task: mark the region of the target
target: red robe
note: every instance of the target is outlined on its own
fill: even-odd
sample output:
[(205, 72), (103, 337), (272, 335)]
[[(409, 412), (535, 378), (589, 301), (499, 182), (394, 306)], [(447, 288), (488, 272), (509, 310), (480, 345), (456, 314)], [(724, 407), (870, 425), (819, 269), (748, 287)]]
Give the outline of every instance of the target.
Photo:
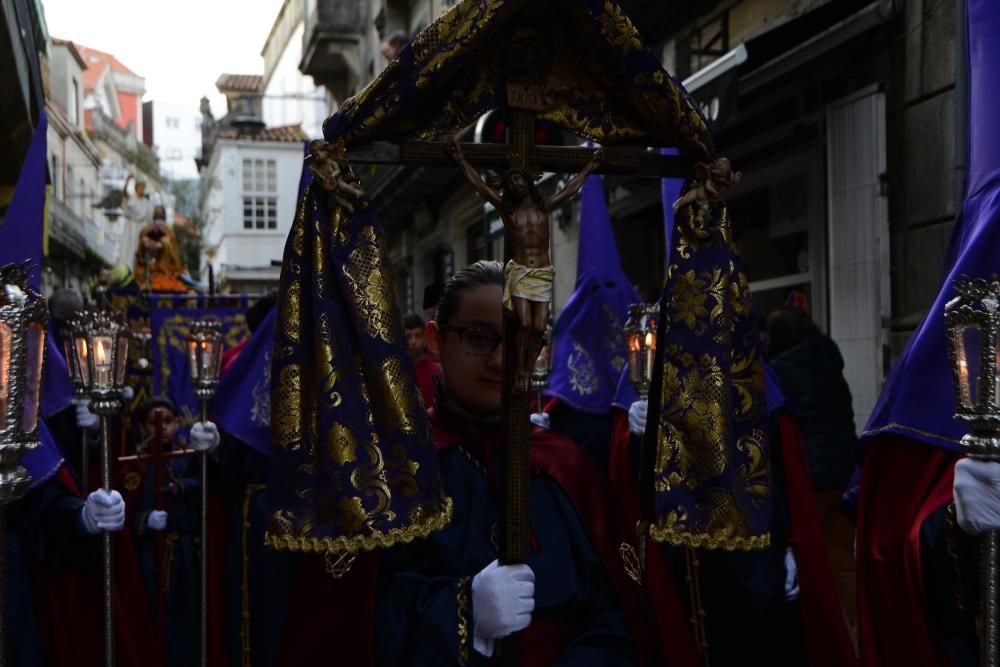
[(934, 512), (951, 501), (955, 462), (960, 458), (953, 452), (899, 436), (884, 436), (869, 445), (863, 467), (857, 533), (858, 622), (862, 665), (869, 667), (943, 667), (953, 663), (931, 621), (924, 589), (920, 542), (921, 525)]
[[(103, 596), (101, 571), (55, 571), (39, 563), (35, 569), (35, 584), (39, 626), (50, 666), (82, 667), (102, 665), (104, 660)], [(155, 664), (154, 635), (129, 531), (123, 530), (114, 534), (115, 582), (116, 664), (121, 667), (148, 667)], [(58, 472), (58, 480), (75, 495), (80, 496), (76, 481), (64, 465)]]

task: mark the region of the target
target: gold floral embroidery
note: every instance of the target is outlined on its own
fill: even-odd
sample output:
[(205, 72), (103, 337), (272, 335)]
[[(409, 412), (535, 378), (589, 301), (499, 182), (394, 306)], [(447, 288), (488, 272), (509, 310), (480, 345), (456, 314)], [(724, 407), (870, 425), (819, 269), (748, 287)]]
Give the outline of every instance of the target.
[(335, 422), (327, 437), (328, 453), (329, 458), (340, 466), (356, 461), (356, 440), (351, 430), (339, 422)]
[(470, 612), (470, 583), (471, 577), (466, 576), (458, 580), (456, 606), (458, 621), (458, 655), (459, 665), (466, 665), (469, 659), (471, 634), (469, 629), (471, 625)]
[(374, 228), (368, 226), (362, 231), (361, 236), (363, 240), (355, 250), (351, 252), (348, 261), (342, 267), (342, 272), (353, 293), (354, 299), (359, 311), (360, 323), (370, 336), (391, 343), (396, 341), (397, 309), (391, 274), (381, 250)]
[(275, 417), (272, 421), (272, 440), (279, 446), (295, 451), (301, 447), (303, 432), (302, 423), (304, 416), (301, 410), (299, 401), (308, 399), (302, 392), (302, 381), (300, 367), (296, 364), (289, 364), (280, 370), (278, 383), (273, 392), (274, 408), (273, 413)]
[(598, 391), (600, 383), (594, 364), (588, 353), (579, 343), (574, 341), (573, 346), (573, 351), (567, 359), (570, 383), (574, 391), (581, 396), (586, 396)]
[(625, 572), (636, 584), (642, 585), (642, 574), (638, 555), (634, 547), (627, 542), (623, 542), (619, 548), (619, 554), (622, 559)]
[(137, 490), (141, 484), (141, 477), (136, 471), (129, 471), (124, 478), (124, 485), (127, 491), (131, 492)]
[(605, 33), (612, 35), (612, 45), (621, 48), (623, 53), (627, 53), (632, 50), (642, 48), (642, 43), (636, 30), (628, 17), (617, 3), (606, 1), (604, 5), (604, 10), (600, 18)]

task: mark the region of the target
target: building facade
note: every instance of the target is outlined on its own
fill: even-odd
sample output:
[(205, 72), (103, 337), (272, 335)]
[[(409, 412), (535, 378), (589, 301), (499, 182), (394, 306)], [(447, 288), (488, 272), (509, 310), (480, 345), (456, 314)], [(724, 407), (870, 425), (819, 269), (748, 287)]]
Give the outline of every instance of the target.
[(336, 100), (321, 86), (298, 69), (302, 60), (305, 29), (304, 0), (285, 0), (261, 52), (264, 59), (264, 71), (262, 85), (262, 109), (263, 119), (268, 126), (300, 125), (304, 133), (311, 138), (322, 138), (322, 122), (336, 107)]
[(297, 126), (265, 129), (254, 135), (238, 135), (234, 130), (220, 133), (203, 174), (201, 208), (204, 221), (204, 264), (201, 275), (206, 277), (209, 263), (213, 267), (216, 283), (221, 291), (232, 292), (263, 293), (277, 287), (284, 242), (295, 214), (299, 180), (301, 175), (305, 135)]
[(185, 180), (198, 178), (198, 170), (196, 162), (201, 150), (201, 137), (202, 117), (196, 105), (183, 105), (156, 100), (144, 103), (144, 120), (149, 140), (143, 142), (152, 146), (158, 159), (160, 173), (166, 178), (172, 180)]

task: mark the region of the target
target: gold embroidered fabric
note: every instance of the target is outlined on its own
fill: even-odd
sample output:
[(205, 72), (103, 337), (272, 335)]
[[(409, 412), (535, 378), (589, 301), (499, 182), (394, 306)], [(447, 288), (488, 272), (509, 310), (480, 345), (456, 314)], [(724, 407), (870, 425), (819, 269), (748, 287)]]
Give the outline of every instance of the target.
[(697, 219), (690, 205), (679, 210), (674, 235), (676, 247), (668, 269), (654, 400), (659, 405), (654, 472), (655, 515), (648, 532), (654, 540), (680, 546), (733, 550), (765, 549), (770, 543), (770, 466), (768, 424), (763, 372), (747, 277), (731, 242), (730, 225), (725, 206), (717, 206), (705, 220)]
[(471, 577), (463, 577), (458, 580), (456, 605), (458, 620), (458, 652), (459, 666), (468, 664), (472, 634), (470, 630), (472, 624), (470, 604), (470, 585)]

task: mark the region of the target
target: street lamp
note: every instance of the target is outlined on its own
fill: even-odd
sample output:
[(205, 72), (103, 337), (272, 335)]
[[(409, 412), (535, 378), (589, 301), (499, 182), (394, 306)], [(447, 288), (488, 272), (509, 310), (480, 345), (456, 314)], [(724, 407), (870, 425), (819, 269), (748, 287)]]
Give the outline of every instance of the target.
[[(1000, 359), (997, 352), (1000, 335), (1000, 281), (973, 280), (964, 276), (955, 282), (956, 297), (945, 305), (948, 352), (952, 365), (957, 407), (956, 417), (969, 425), (971, 432), (962, 437), (961, 444), (967, 456), (979, 460), (1000, 461)], [(981, 543), (981, 606), (983, 622), (980, 650), (980, 664), (994, 666), (1000, 664), (997, 641), (998, 627), (998, 608), (996, 595), (998, 560), (1000, 553), (1000, 531), (992, 530), (983, 535)]]
[[(39, 447), (38, 422), (45, 343), (45, 334), (48, 315), (45, 299), (29, 286), (27, 265), (11, 265), (0, 268), (0, 522), (0, 608), (6, 605), (6, 512), (3, 506), (23, 496), (30, 486), (31, 479), (26, 470), (17, 463), (26, 452)], [(0, 665), (5, 664), (5, 622), (0, 618)]]
[[(194, 321), (186, 341), (190, 374), (196, 398), (201, 402), (201, 422), (207, 422), (207, 402), (214, 395), (220, 374), (222, 354), (222, 322), (215, 318), (205, 318)], [(201, 666), (207, 667), (207, 593), (208, 577), (207, 564), (208, 542), (207, 516), (208, 498), (208, 463), (207, 452), (202, 452), (201, 461), (201, 508), (202, 512), (201, 535), (201, 646)]]
[(658, 304), (633, 303), (628, 306), (628, 319), (624, 330), (626, 341), (630, 379), (641, 399), (647, 399), (651, 384), (656, 350), (656, 335), (659, 312)]
[[(73, 342), (80, 374), (91, 400), (90, 409), (100, 416), (102, 486), (107, 493), (111, 492), (110, 450), (108, 420), (110, 416), (117, 413), (121, 407), (121, 392), (124, 385), (129, 336), (127, 324), (107, 310), (85, 311), (77, 321), (73, 333)], [(103, 531), (103, 568), (105, 647), (105, 666), (110, 667), (114, 666), (114, 614), (113, 557), (111, 532)]]

